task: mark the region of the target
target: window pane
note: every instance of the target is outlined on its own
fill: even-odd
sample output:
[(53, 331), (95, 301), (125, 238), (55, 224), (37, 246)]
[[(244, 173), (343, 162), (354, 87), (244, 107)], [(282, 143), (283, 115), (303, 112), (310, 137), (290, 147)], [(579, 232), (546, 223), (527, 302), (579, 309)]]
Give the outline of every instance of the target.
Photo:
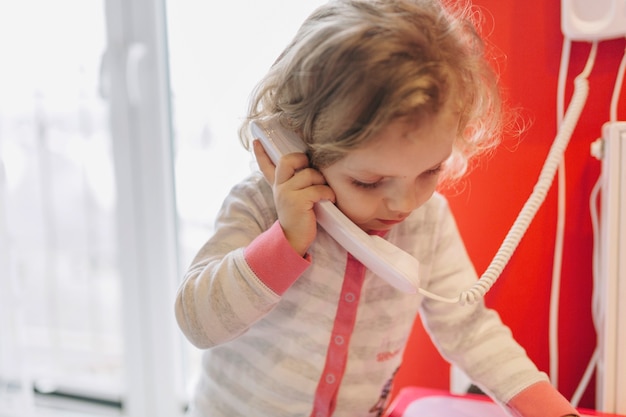
[(120, 310), (119, 275), (115, 252), (115, 232), (116, 196), (106, 102), (99, 96), (100, 59), (106, 43), (103, 0), (21, 0), (0, 3), (0, 50), (3, 62), (0, 80), (0, 299), (0, 409), (16, 406), (27, 407), (31, 388), (41, 391), (58, 391), (110, 400), (118, 398), (120, 393), (122, 348)]

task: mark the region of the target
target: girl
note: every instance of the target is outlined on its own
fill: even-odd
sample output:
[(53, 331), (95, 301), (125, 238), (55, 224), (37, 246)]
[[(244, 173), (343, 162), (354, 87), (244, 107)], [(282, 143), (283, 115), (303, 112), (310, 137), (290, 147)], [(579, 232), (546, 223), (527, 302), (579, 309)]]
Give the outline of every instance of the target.
[[(496, 314), (480, 301), (469, 305), (448, 304), (399, 291), (358, 262), (317, 225), (313, 205), (320, 200), (330, 200), (366, 233), (380, 235), (419, 260), (421, 288), (450, 298), (472, 285), (477, 278), (445, 199), (434, 191), (439, 184), (461, 178), (471, 159), (495, 147), (501, 128), (501, 107), (495, 77), (484, 55), (484, 47), (470, 18), (473, 12), (468, 6), (445, 7), (436, 0), (334, 0), (319, 8), (308, 19), (256, 89), (241, 136), (246, 147), (252, 143), (260, 170), (233, 188), (217, 217), (215, 233), (199, 251), (185, 277), (176, 299), (176, 316), (181, 329), (192, 343), (203, 350), (203, 372), (190, 407), (192, 417), (381, 416), (392, 376), (399, 367), (414, 319), (418, 313), (443, 356), (466, 372), (478, 386), (513, 415), (555, 417), (577, 413), (529, 359)], [(298, 133), (307, 146), (307, 154), (286, 154), (275, 167), (248, 129), (252, 121), (269, 116), (278, 117), (284, 127)]]

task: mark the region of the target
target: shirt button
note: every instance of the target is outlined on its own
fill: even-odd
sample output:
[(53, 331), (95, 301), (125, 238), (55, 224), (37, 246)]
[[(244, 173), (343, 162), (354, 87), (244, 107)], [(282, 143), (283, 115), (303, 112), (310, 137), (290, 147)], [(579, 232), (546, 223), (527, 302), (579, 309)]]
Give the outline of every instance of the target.
[(344, 298), (345, 300), (346, 301), (350, 303), (354, 302), (356, 297), (355, 296), (353, 293), (347, 293)]
[(336, 337), (335, 335), (334, 341), (336, 345), (343, 345), (344, 343), (344, 339), (341, 335), (337, 335)]
[(325, 379), (326, 383), (330, 384), (334, 384), (336, 380), (334, 374), (327, 374), (325, 377)]

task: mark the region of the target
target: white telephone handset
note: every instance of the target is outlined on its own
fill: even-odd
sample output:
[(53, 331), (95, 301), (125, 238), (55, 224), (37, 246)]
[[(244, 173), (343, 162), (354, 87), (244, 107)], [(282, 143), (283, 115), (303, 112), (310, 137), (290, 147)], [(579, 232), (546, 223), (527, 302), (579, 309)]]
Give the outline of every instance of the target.
[[(314, 209), (318, 223), (340, 244), (359, 261), (373, 272), (386, 280), (397, 289), (409, 293), (416, 293), (419, 288), (419, 280), (418, 275), (419, 261), (379, 236), (367, 234), (350, 220), (330, 201), (324, 200), (315, 204)], [(276, 118), (270, 118), (251, 123), (251, 131), (254, 137), (260, 139), (265, 150), (273, 162), (277, 164), (281, 156), (290, 153), (305, 152), (306, 147), (298, 135), (282, 127)]]

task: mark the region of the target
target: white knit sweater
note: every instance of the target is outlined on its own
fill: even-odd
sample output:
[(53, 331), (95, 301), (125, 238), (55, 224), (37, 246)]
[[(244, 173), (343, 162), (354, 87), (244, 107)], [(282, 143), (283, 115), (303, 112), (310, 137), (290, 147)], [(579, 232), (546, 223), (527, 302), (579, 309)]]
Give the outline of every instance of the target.
[[(288, 245), (278, 223), (271, 190), (260, 174), (254, 174), (234, 188), (226, 199), (217, 219), (215, 233), (199, 252), (185, 276), (176, 299), (176, 315), (180, 328), (193, 344), (203, 349), (203, 371), (191, 405), (190, 415), (194, 417), (304, 417), (313, 416), (360, 417), (376, 415), (368, 411), (378, 401), (382, 387), (400, 364), (414, 320), (419, 314), (434, 342), (445, 358), (459, 366), (484, 390), (502, 404), (533, 383), (547, 379), (528, 358), (497, 314), (480, 303), (469, 306), (452, 305), (401, 292), (367, 270), (321, 229), (306, 258), (299, 257)], [(388, 233), (386, 239), (416, 257), (421, 265), (418, 273), (422, 288), (443, 296), (453, 297), (473, 284), (477, 276), (467, 254), (446, 201), (436, 193), (431, 199)]]

